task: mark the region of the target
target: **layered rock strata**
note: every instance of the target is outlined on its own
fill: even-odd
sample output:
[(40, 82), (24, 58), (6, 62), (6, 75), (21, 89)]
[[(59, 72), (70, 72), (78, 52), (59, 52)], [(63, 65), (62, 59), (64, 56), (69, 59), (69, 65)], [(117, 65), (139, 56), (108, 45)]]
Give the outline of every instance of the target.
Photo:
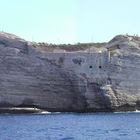
[(50, 52), (42, 47), (37, 46), (13, 35), (5, 33), (0, 33), (0, 107), (35, 107), (54, 112), (56, 111), (65, 112), (84, 112), (107, 111), (130, 111), (140, 109), (140, 45), (140, 38), (135, 36), (121, 35), (115, 37), (103, 47), (98, 48), (93, 46), (89, 49), (80, 51), (68, 52), (63, 49), (59, 50), (56, 48)]

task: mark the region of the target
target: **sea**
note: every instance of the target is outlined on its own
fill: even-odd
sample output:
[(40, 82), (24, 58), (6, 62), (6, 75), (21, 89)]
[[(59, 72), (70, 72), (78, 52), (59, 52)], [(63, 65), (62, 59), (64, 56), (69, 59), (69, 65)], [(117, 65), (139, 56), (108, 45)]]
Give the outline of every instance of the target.
[(1, 114), (0, 117), (0, 140), (140, 140), (140, 113), (138, 112), (129, 112), (125, 113), (121, 112), (123, 113), (54, 113), (32, 114)]

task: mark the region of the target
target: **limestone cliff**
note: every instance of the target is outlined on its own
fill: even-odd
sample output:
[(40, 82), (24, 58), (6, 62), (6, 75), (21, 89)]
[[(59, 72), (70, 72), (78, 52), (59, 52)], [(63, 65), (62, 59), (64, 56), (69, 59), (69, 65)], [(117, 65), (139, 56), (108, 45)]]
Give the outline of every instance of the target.
[(99, 44), (92, 44), (88, 49), (84, 49), (72, 52), (68, 52), (64, 47), (54, 47), (43, 46), (35, 45), (35, 43), (30, 43), (14, 35), (1, 32), (0, 35), (0, 107), (35, 107), (48, 110), (49, 111), (65, 111), (67, 112), (72, 111), (76, 112), (101, 111), (126, 111), (140, 109), (140, 72), (139, 74), (140, 66), (140, 39), (139, 37), (123, 35), (117, 36), (107, 43)]

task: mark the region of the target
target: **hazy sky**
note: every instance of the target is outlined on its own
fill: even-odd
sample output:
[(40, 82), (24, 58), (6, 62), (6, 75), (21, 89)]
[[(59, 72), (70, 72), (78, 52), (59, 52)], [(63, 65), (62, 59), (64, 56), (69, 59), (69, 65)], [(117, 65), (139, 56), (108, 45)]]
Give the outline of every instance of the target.
[(89, 42), (99, 42), (108, 41), (114, 36), (118, 34), (140, 34), (140, 0), (0, 0), (0, 30), (3, 31), (15, 34), (27, 40), (32, 41), (38, 41), (42, 42), (42, 41), (50, 43), (66, 43)]

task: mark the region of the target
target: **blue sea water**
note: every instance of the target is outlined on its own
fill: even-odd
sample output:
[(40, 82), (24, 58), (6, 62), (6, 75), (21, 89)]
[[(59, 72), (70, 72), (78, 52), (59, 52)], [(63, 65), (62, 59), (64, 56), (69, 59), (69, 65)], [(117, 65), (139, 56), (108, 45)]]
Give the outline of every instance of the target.
[(0, 140), (140, 140), (140, 113), (87, 113), (79, 114), (65, 113), (59, 114), (48, 114), (44, 115), (26, 114), (15, 115), (7, 114), (0, 115)]

